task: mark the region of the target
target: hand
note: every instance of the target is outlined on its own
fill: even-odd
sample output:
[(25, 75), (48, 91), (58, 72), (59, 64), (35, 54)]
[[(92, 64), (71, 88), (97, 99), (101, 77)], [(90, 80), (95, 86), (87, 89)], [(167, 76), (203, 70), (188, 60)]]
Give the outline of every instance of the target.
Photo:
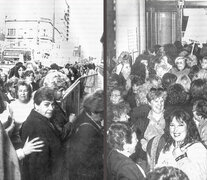
[(29, 142), (29, 137), (27, 137), (26, 141), (23, 148), (23, 153), (24, 151), (25, 156), (30, 154), (34, 152), (41, 152), (42, 150), (38, 148), (42, 148), (44, 146), (44, 142), (39, 140), (40, 139), (39, 137), (35, 138), (30, 141)]

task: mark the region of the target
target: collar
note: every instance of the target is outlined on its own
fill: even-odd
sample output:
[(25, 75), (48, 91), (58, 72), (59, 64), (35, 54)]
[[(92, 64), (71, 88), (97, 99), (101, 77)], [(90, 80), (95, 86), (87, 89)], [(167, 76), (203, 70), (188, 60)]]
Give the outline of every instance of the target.
[(150, 110), (150, 111), (147, 118), (151, 121), (160, 126), (164, 129), (165, 127), (164, 110), (160, 118), (158, 119), (155, 118), (152, 114), (152, 110)]

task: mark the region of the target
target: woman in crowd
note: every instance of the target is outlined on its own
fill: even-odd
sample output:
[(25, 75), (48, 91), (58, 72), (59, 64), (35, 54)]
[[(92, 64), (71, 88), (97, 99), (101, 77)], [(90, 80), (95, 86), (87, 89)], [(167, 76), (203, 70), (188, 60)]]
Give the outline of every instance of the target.
[(104, 141), (103, 128), (102, 120), (103, 122), (104, 104), (104, 95), (102, 90), (100, 90), (88, 95), (84, 98), (83, 105), (83, 110), (77, 118), (74, 124), (74, 129), (73, 133), (69, 139), (66, 144), (67, 148), (66, 160), (68, 161), (69, 169), (70, 179), (79, 180), (94, 180), (103, 179), (103, 171), (104, 173), (103, 164)]
[[(69, 87), (70, 83), (70, 82), (66, 75), (60, 72), (56, 71), (51, 71), (53, 72), (49, 72), (45, 77), (44, 81), (43, 86), (52, 88), (54, 91), (54, 99), (55, 97), (53, 115), (51, 119), (51, 123), (53, 124), (55, 130), (62, 140), (63, 141), (67, 140), (71, 132), (72, 124), (73, 120), (75, 119), (74, 114), (74, 109), (73, 105), (69, 102), (66, 102), (66, 107), (63, 107), (64, 104), (63, 97), (65, 90)], [(66, 113), (63, 109), (67, 109), (67, 115)]]
[(207, 150), (201, 142), (200, 136), (192, 117), (188, 112), (184, 110), (179, 108), (172, 111), (168, 118), (166, 120), (166, 129), (165, 133), (166, 143), (164, 147), (159, 156), (158, 160), (157, 167), (170, 166), (176, 167), (182, 170), (188, 176), (190, 180), (206, 180), (207, 176), (206, 171), (207, 173)]
[(34, 108), (29, 115), (22, 127), (22, 141), (25, 142), (27, 141), (27, 137), (33, 138), (39, 136), (40, 140), (44, 141), (44, 146), (41, 153), (34, 153), (28, 156), (23, 160), (22, 177), (23, 180), (61, 180), (63, 175), (63, 151), (62, 147), (61, 140), (54, 129), (53, 125), (50, 122), (54, 108), (54, 91), (47, 87), (42, 87), (35, 92), (34, 99)]
[(18, 160), (22, 160), (26, 156), (32, 153), (37, 152), (42, 152), (41, 148), (44, 146), (43, 141), (39, 141), (38, 142), (39, 138), (35, 138), (29, 141), (29, 136), (27, 139), (24, 145), (23, 143), (21, 147), (15, 151), (14, 147), (11, 141), (9, 136), (10, 136), (14, 127), (14, 121), (13, 121), (9, 112), (9, 104), (3, 100), (3, 99), (0, 93), (0, 145), (0, 156), (1, 160), (0, 171), (1, 171), (0, 175), (2, 178), (10, 180), (10, 179), (14, 180), (15, 179), (20, 179), (20, 171), (19, 164)]
[(26, 69), (24, 65), (21, 64), (17, 66), (16, 67), (14, 71), (14, 76), (18, 78), (18, 79), (22, 79), (24, 74), (24, 72)]
[(39, 87), (39, 85), (33, 80), (35, 80), (35, 76), (34, 71), (30, 70), (26, 70), (24, 74), (24, 78), (27, 84), (29, 84), (31, 87), (33, 92), (37, 90)]
[(15, 148), (18, 148), (20, 144), (21, 146), (20, 130), (23, 123), (24, 122), (25, 122), (27, 118), (34, 106), (33, 103), (32, 97), (32, 93), (31, 86), (29, 85), (24, 81), (20, 80), (17, 85), (16, 88), (16, 96), (17, 96), (16, 100), (11, 102), (10, 106), (10, 110), (11, 116), (14, 121), (15, 126), (11, 136), (11, 140), (13, 143)]
[(186, 58), (182, 57), (177, 57), (175, 60), (175, 66), (176, 67), (172, 68), (170, 72), (174, 74), (178, 77), (181, 75), (188, 75), (190, 71), (191, 70), (187, 67)]
[(160, 88), (156, 89), (155, 88), (151, 88), (150, 92), (147, 94), (147, 98), (151, 109), (148, 115), (147, 120), (144, 121), (146, 122), (140, 122), (140, 126), (138, 125), (143, 132), (143, 137), (141, 141), (143, 150), (146, 151), (146, 147), (149, 140), (154, 137), (160, 135), (164, 134), (165, 123), (164, 114), (164, 102), (167, 96), (166, 91)]
[(117, 105), (118, 107), (120, 103), (124, 103), (127, 104), (129, 103), (125, 102), (123, 98), (124, 97), (123, 93), (124, 91), (123, 89), (125, 88), (121, 87), (113, 86), (109, 93), (109, 96), (107, 102), (107, 117), (108, 121), (107, 124), (111, 124), (112, 121), (115, 115), (114, 114), (114, 109), (117, 109)]
[(8, 78), (7, 79), (8, 75), (4, 72), (1, 72), (0, 75), (0, 81), (3, 81), (0, 83), (2, 87), (0, 87), (3, 92), (6, 93), (6, 90), (5, 86)]
[(141, 85), (144, 84), (145, 80), (140, 76), (133, 76), (132, 79), (132, 86), (130, 90), (129, 90), (127, 94), (124, 98), (125, 101), (128, 102), (131, 108), (132, 109), (138, 106), (141, 101), (139, 97), (140, 90), (139, 90)]
[(119, 103), (123, 101), (124, 101), (123, 96), (124, 96), (123, 92), (124, 94), (123, 90), (124, 91), (122, 87), (123, 86), (116, 86), (114, 87), (113, 87), (109, 93), (110, 97), (109, 98), (109, 104), (110, 104), (114, 105)]
[(131, 160), (129, 156), (135, 152), (135, 147), (138, 141), (137, 136), (136, 138), (136, 133), (126, 125), (121, 123), (112, 123), (107, 133), (107, 142), (109, 146), (109, 151), (107, 157), (107, 173), (108, 179), (113, 180), (119, 180), (123, 179), (132, 180), (144, 180), (145, 178), (145, 174), (142, 168), (137, 164)]
[(110, 113), (111, 111), (112, 115), (108, 114), (106, 115), (108, 115), (107, 122), (107, 129), (109, 128), (110, 124), (112, 124), (114, 122), (123, 122), (128, 124), (130, 123), (129, 121), (130, 115), (129, 117), (130, 108), (129, 104), (123, 101), (119, 103), (118, 104), (113, 106), (110, 112), (107, 113)]

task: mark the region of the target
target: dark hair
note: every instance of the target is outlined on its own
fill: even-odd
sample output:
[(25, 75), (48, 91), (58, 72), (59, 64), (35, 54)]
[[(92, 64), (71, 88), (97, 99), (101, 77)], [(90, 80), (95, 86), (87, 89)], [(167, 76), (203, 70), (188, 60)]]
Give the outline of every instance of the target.
[(26, 70), (24, 73), (24, 78), (26, 78), (26, 77), (31, 75), (29, 74), (33, 74), (33, 77), (35, 75), (33, 71), (31, 70)]
[(104, 101), (103, 90), (99, 90), (95, 92), (86, 96), (85, 97), (83, 101), (83, 106), (85, 111), (90, 114), (93, 113), (103, 113), (104, 109)]
[(178, 55), (176, 46), (173, 44), (172, 44), (168, 43), (170, 44), (165, 44), (164, 47), (165, 54), (169, 57), (170, 57), (170, 58), (173, 62), (174, 60), (177, 56)]
[(191, 82), (190, 91), (189, 90), (191, 97), (191, 98), (196, 99), (204, 98), (203, 97), (203, 89), (205, 84), (205, 80), (201, 79), (198, 79), (194, 80)]
[(162, 78), (161, 83), (162, 81), (162, 86), (165, 90), (166, 89), (171, 85), (175, 83), (177, 79), (177, 76), (175, 74), (169, 73), (165, 73)]
[(135, 75), (131, 77), (131, 81), (132, 87), (135, 83), (137, 85), (141, 85), (145, 83), (145, 79), (143, 77), (136, 75)]
[(133, 133), (132, 129), (127, 126), (126, 124), (118, 122), (119, 123), (112, 123), (109, 128), (107, 134), (107, 142), (111, 148), (117, 149), (122, 151), (125, 143), (131, 144), (132, 142), (132, 133)]
[(112, 88), (109, 93), (111, 97), (111, 93), (114, 91), (119, 91), (120, 93), (120, 95), (123, 99), (124, 93), (124, 87), (122, 86), (116, 86)]
[(147, 174), (146, 180), (189, 180), (188, 176), (180, 169), (170, 166), (164, 166), (162, 167), (156, 168), (152, 171)]
[(184, 103), (186, 103), (188, 99), (188, 95), (184, 88), (181, 84), (176, 83), (174, 84), (169, 86), (167, 90), (167, 94), (166, 103), (170, 105), (186, 104)]
[(46, 87), (42, 87), (40, 88), (36, 91), (36, 92), (34, 96), (34, 102), (36, 105), (40, 105), (42, 101), (46, 101), (44, 100), (50, 101), (54, 101), (54, 90), (52, 88)]
[(112, 110), (115, 117), (120, 118), (121, 114), (125, 112), (126, 113), (128, 114), (129, 113), (131, 109), (129, 105), (129, 104), (124, 101), (122, 101), (117, 104), (113, 106), (113, 110)]
[(165, 133), (166, 143), (163, 150), (164, 150), (164, 152), (168, 151), (172, 143), (173, 145), (174, 141), (170, 134), (170, 124), (174, 118), (178, 121), (181, 122), (185, 122), (187, 126), (187, 133), (186, 137), (182, 146), (183, 146), (189, 143), (193, 143), (197, 141), (200, 141), (201, 143), (201, 139), (198, 130), (194, 121), (192, 117), (193, 117), (193, 115), (189, 113), (185, 110), (181, 108), (176, 108), (168, 115), (170, 116), (166, 116), (166, 122)]
[(26, 70), (26, 67), (24, 65), (20, 64), (21, 65), (16, 66), (14, 72), (15, 77), (20, 78), (18, 72), (18, 71), (21, 67), (23, 70)]
[(174, 44), (177, 50), (178, 55), (183, 49), (183, 47), (181, 41), (175, 41)]
[(149, 92), (147, 93), (147, 97), (146, 95), (148, 101), (151, 102), (151, 101), (156, 99), (160, 97), (163, 97), (164, 101), (166, 98), (166, 90), (165, 92), (163, 88), (151, 88)]
[(19, 80), (16, 86), (15, 87), (16, 94), (16, 98), (18, 98), (18, 91), (20, 86), (26, 86), (26, 87), (28, 91), (28, 101), (31, 99), (32, 95), (32, 89), (30, 85), (28, 84), (23, 80)]
[(205, 119), (207, 119), (207, 100), (202, 99), (195, 101), (193, 104), (193, 108), (195, 112), (196, 112), (198, 116), (200, 116)]

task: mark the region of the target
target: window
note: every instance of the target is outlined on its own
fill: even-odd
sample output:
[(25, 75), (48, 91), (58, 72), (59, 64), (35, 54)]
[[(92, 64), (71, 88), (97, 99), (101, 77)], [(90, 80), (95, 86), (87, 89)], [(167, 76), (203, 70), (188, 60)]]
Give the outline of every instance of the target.
[(15, 36), (16, 34), (16, 29), (8, 29), (8, 36)]

